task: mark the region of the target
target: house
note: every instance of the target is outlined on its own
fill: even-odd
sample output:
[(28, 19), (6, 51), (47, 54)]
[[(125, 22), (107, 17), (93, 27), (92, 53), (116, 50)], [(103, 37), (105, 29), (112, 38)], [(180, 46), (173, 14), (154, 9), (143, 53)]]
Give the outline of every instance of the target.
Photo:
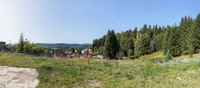
[(6, 48), (6, 42), (4, 42), (0, 41), (0, 51), (4, 51)]

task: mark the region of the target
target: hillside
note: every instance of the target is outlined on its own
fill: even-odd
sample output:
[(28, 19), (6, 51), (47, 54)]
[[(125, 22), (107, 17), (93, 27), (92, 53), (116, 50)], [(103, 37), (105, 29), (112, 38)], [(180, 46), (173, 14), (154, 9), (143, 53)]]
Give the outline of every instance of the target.
[(87, 48), (91, 47), (91, 44), (73, 44), (59, 43), (52, 44), (48, 43), (35, 43), (35, 44), (40, 46), (44, 46), (48, 48)]
[(36, 69), (40, 73), (38, 78), (40, 81), (38, 88), (75, 88), (79, 87), (90, 88), (100, 87), (105, 88), (175, 88), (173, 87), (180, 88), (196, 88), (200, 86), (200, 81), (199, 77), (200, 73), (199, 69), (200, 69), (200, 55), (196, 54), (193, 58), (189, 58), (189, 56), (183, 56), (175, 58), (168, 62), (162, 62), (161, 56), (163, 57), (161, 52), (157, 52), (146, 56), (143, 56), (138, 59), (134, 60), (112, 60), (90, 59), (83, 58), (69, 59), (65, 58), (65, 59), (42, 57), (38, 57), (25, 55), (21, 54), (5, 53), (0, 53), (0, 66), (6, 66), (19, 67), (32, 68)]

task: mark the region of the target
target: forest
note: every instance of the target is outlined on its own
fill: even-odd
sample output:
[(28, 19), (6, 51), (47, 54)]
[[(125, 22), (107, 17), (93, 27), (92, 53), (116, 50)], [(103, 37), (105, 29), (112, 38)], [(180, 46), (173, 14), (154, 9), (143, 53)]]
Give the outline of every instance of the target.
[(114, 30), (108, 30), (108, 33), (98, 39), (94, 39), (92, 47), (95, 54), (105, 55), (104, 56), (110, 59), (121, 59), (124, 57), (132, 58), (133, 59), (141, 56), (146, 54), (150, 54), (154, 52), (161, 51), (163, 51), (163, 53), (166, 57), (166, 59), (171, 59), (171, 58), (183, 55), (190, 55), (192, 58), (192, 54), (199, 53), (200, 49), (200, 14), (198, 14), (195, 19), (189, 16), (182, 17), (182, 18), (179, 24), (169, 25), (165, 26), (153, 25), (149, 25), (145, 24), (143, 27), (139, 28), (130, 29), (126, 31), (119, 33), (115, 33)]

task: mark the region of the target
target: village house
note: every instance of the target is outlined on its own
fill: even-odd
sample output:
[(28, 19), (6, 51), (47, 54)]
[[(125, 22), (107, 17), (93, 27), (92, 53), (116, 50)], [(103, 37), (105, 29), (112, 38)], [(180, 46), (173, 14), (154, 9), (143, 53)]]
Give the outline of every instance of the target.
[(0, 41), (0, 51), (4, 51), (6, 48), (6, 42)]

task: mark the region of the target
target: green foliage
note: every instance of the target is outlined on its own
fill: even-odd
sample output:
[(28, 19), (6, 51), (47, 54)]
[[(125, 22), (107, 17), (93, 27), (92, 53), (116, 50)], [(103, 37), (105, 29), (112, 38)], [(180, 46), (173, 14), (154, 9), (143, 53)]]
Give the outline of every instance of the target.
[(23, 33), (21, 33), (19, 38), (18, 51), (18, 52), (23, 53), (24, 51), (24, 37)]
[(181, 45), (180, 41), (181, 43), (181, 38), (179, 34), (180, 33), (179, 29), (176, 28), (178, 27), (167, 27), (164, 37), (163, 43), (164, 45), (164, 51), (167, 57), (171, 58), (171, 56), (179, 56), (180, 55), (182, 50), (180, 49), (182, 49)]
[(134, 55), (134, 51), (131, 49), (128, 50), (128, 55), (129, 57)]
[[(142, 56), (138, 59), (134, 60), (121, 60), (117, 61), (113, 60), (91, 59), (89, 65), (87, 62), (87, 58), (65, 59), (59, 59), (44, 57), (37, 57), (28, 55), (12, 53), (0, 53), (0, 65), (3, 66), (24, 67), (25, 68), (33, 68), (37, 70), (39, 74), (38, 78), (40, 82), (37, 88), (70, 88), (77, 87), (94, 88), (98, 87), (109, 88), (167, 88), (171, 88), (175, 87), (182, 88), (192, 88), (199, 87), (199, 81), (200, 83), (199, 74), (199, 70), (200, 66), (199, 55), (194, 55), (194, 58), (184, 57), (189, 59), (186, 60), (191, 60), (186, 64), (182, 63), (183, 59), (175, 58), (175, 59), (180, 61), (180, 64), (175, 61), (163, 62), (161, 63), (149, 62), (149, 60), (153, 60), (154, 58), (158, 58), (163, 57), (161, 52), (157, 52), (152, 54)], [(93, 86), (90, 81), (94, 81)]]
[(169, 49), (168, 49), (166, 53), (165, 61), (166, 60), (167, 61), (172, 59), (172, 54)]
[(182, 41), (181, 41), (183, 52), (182, 50), (183, 54), (188, 54), (192, 55), (194, 52), (194, 38), (195, 40), (194, 31), (194, 20), (193, 22), (192, 18), (188, 17), (184, 17), (183, 19), (182, 17), (182, 20), (180, 24), (181, 33), (182, 37)]
[(18, 48), (19, 47), (15, 44), (8, 44), (7, 47), (8, 51), (11, 52), (17, 52)]
[[(157, 51), (164, 50), (164, 54), (166, 55), (169, 49), (169, 51), (173, 58), (174, 57), (182, 55), (188, 55), (192, 56), (192, 54), (197, 53), (199, 53), (200, 49), (200, 14), (195, 18), (197, 19), (192, 19), (192, 18), (188, 16), (189, 17), (186, 16), (183, 18), (178, 26), (177, 25), (169, 26), (169, 25), (165, 27), (166, 26), (161, 27), (156, 25), (152, 26), (148, 25), (145, 24), (142, 28), (140, 28), (138, 32), (136, 27), (134, 30), (134, 31), (130, 29), (124, 32), (118, 33), (116, 34), (118, 43), (119, 43), (120, 47), (120, 53), (117, 55), (121, 57), (126, 57), (131, 56), (138, 57), (146, 54), (150, 54)], [(94, 47), (94, 51), (98, 51), (100, 49), (100, 45), (103, 48), (105, 43), (103, 44), (100, 42), (105, 42), (105, 38), (109, 35), (106, 35), (102, 37), (102, 38), (94, 40), (94, 42), (93, 44), (95, 48)], [(131, 54), (130, 52), (131, 50)]]
[(94, 54), (98, 54), (103, 55), (104, 53), (104, 47), (106, 36), (105, 34), (103, 37), (99, 39), (95, 39), (93, 42), (93, 43), (92, 47)]
[(117, 59), (116, 56), (119, 51), (119, 46), (116, 35), (115, 34), (114, 30), (109, 30), (105, 40), (105, 54), (104, 54), (107, 58), (112, 59)]
[(199, 16), (197, 16), (195, 21), (193, 25), (193, 28), (195, 25), (194, 32), (194, 37), (195, 35), (194, 44), (194, 48), (196, 53), (199, 53), (200, 49), (200, 14), (197, 15)]
[(38, 55), (36, 56), (43, 55), (47, 55), (48, 51), (48, 49), (44, 47), (35, 45), (31, 43), (26, 39), (24, 41), (24, 36), (21, 32), (19, 42), (18, 44), (8, 44), (7, 47), (8, 51), (11, 52), (23, 53), (33, 55)]
[[(134, 50), (135, 46), (134, 48), (134, 41), (136, 36), (134, 31), (130, 30), (129, 30), (125, 32), (123, 32), (120, 34), (118, 34), (117, 38), (118, 36), (118, 40), (120, 45), (120, 49), (123, 54), (123, 56), (127, 56), (125, 57), (130, 56), (129, 53), (130, 50)], [(131, 56), (135, 54), (133, 53), (132, 53)], [(137, 30), (136, 28), (135, 30)]]
[(31, 47), (30, 46), (30, 51), (29, 52), (25, 52), (33, 55), (39, 55), (37, 56), (42, 55), (46, 55), (47, 53), (47, 49), (44, 47), (34, 45), (30, 45)]
[[(164, 33), (162, 29), (165, 29), (160, 27), (159, 28), (156, 24), (152, 29), (152, 32), (153, 34), (151, 42), (153, 44), (150, 44), (151, 49), (151, 53), (152, 52), (158, 51), (162, 49), (163, 45), (162, 46), (163, 39), (164, 35), (163, 37)], [(153, 46), (153, 47), (152, 48), (152, 46)]]
[(135, 44), (135, 48), (134, 53), (135, 51), (135, 56), (137, 57), (142, 55), (142, 37), (141, 33), (138, 32), (136, 38)]

